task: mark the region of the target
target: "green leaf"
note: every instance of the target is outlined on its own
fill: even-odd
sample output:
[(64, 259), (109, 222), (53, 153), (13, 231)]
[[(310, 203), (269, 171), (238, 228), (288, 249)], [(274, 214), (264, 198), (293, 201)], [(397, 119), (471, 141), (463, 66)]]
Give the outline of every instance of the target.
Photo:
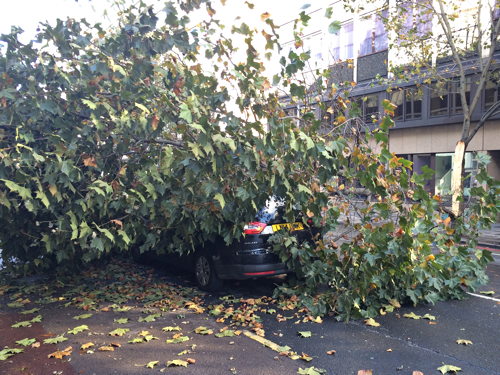
[(177, 326), (166, 326), (168, 327), (164, 327), (163, 326), (162, 331), (167, 332), (177, 331), (181, 331), (181, 327)]
[(233, 330), (229, 329), (228, 329), (223, 330), (223, 331), (216, 334), (214, 335), (219, 338), (226, 337), (231, 337), (235, 336), (235, 332)]
[(175, 338), (171, 339), (167, 339), (165, 343), (172, 344), (185, 342), (190, 340), (190, 338), (186, 336), (182, 336)]
[(151, 361), (147, 363), (146, 366), (146, 367), (151, 369), (155, 367), (155, 366), (159, 364), (159, 361)]
[(495, 295), (495, 291), (481, 291), (478, 293), (485, 295)]
[(20, 312), (20, 314), (26, 315), (27, 314), (32, 314), (37, 312), (41, 309), (37, 308), (34, 308), (30, 310), (25, 310)]
[(145, 106), (139, 103), (135, 103), (135, 106), (142, 110), (144, 113), (149, 114), (151, 113)]
[(329, 19), (333, 14), (333, 9), (332, 7), (328, 7), (327, 9), (326, 7), (325, 13), (325, 17)]
[(10, 326), (13, 328), (30, 327), (32, 326), (32, 322), (30, 321), (23, 321), (16, 323)]
[(151, 314), (147, 316), (143, 318), (144, 317), (140, 317), (138, 321), (141, 322), (153, 322), (157, 320), (155, 319), (161, 316), (161, 314)]
[(225, 204), (225, 200), (222, 194), (218, 193), (216, 195), (215, 193), (214, 199), (218, 201), (222, 209), (224, 209)]
[(74, 316), (73, 319), (78, 320), (90, 318), (90, 317), (94, 315), (91, 313), (85, 313), (87, 314), (77, 315), (79, 316)]
[(42, 342), (45, 344), (57, 344), (68, 340), (64, 335), (60, 335), (55, 337), (46, 339)]
[(19, 185), (12, 181), (4, 179), (0, 179), (0, 180), (4, 182), (6, 186), (10, 189), (10, 191), (14, 192), (18, 194), (25, 200), (30, 199), (32, 198), (31, 191), (28, 189), (24, 187)]
[(37, 315), (36, 317), (32, 318), (30, 322), (33, 323), (40, 323), (42, 320), (42, 315)]
[(437, 370), (441, 372), (442, 374), (446, 374), (450, 372), (454, 372), (455, 373), (462, 370), (461, 368), (456, 366), (450, 365), (444, 365), (442, 366), (437, 368)]
[(97, 107), (97, 105), (93, 102), (89, 100), (85, 99), (82, 99), (82, 103), (86, 105), (89, 108), (93, 110), (95, 110)]
[(421, 319), (422, 317), (423, 316), (417, 315), (413, 312), (410, 313), (409, 313), (402, 315), (406, 318), (417, 320)]
[(16, 341), (16, 344), (24, 346), (28, 346), (36, 342), (36, 339), (34, 338), (27, 338), (20, 340)]
[(90, 329), (89, 328), (87, 325), (81, 325), (67, 331), (67, 333), (75, 335), (79, 333)]
[(427, 315), (426, 313), (423, 317), (422, 315), (422, 318), (425, 319), (432, 321), (435, 321), (436, 319), (436, 317), (427, 313)]
[(196, 328), (195, 328), (194, 332), (198, 334), (205, 335), (209, 335), (213, 334), (213, 330), (203, 326), (201, 326)]
[(122, 336), (126, 333), (130, 331), (130, 329), (126, 328), (118, 328), (108, 333), (111, 336)]
[(143, 343), (145, 342), (143, 337), (139, 337), (137, 338), (133, 338), (133, 339), (128, 341), (128, 343), (134, 344), (139, 343)]
[(5, 360), (12, 356), (16, 354), (22, 353), (24, 350), (25, 349), (15, 348), (4, 348), (4, 349), (0, 351), (0, 360)]
[(166, 362), (166, 366), (168, 367), (172, 367), (179, 366), (186, 367), (188, 366), (188, 362), (183, 360), (175, 359), (177, 360), (173, 360)]
[(372, 318), (370, 318), (365, 320), (365, 325), (376, 327), (379, 327), (380, 325), (381, 324), (377, 322)]
[(120, 318), (118, 319), (114, 319), (114, 322), (118, 324), (126, 324), (130, 321), (129, 320), (128, 318)]
[(299, 368), (297, 372), (298, 374), (303, 375), (318, 375), (325, 374), (326, 372), (325, 370), (317, 368), (313, 366), (312, 367), (306, 368)]
[(185, 120), (187, 123), (191, 123), (193, 122), (192, 118), (192, 114), (187, 104), (186, 103), (182, 103), (180, 106), (180, 112), (179, 116), (180, 118)]
[(342, 25), (340, 21), (334, 21), (330, 23), (328, 27), (328, 32), (331, 34), (338, 34), (341, 29)]
[(307, 338), (312, 337), (312, 335), (311, 331), (299, 331), (298, 334), (300, 337)]

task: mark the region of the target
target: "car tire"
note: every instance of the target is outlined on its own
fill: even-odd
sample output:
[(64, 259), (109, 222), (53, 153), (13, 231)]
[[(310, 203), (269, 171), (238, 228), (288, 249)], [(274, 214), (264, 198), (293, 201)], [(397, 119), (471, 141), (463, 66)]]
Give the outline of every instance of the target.
[(195, 255), (194, 264), (194, 274), (196, 282), (199, 288), (208, 291), (216, 291), (221, 289), (222, 285), (222, 281), (218, 276), (215, 269), (214, 264), (210, 256), (205, 253), (199, 253)]

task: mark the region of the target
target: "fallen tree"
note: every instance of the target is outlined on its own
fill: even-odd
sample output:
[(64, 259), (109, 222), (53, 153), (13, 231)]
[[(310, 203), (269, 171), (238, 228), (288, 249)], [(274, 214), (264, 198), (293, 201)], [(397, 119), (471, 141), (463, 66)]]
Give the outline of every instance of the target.
[[(260, 34), (243, 23), (232, 28), (233, 37), (243, 37), (247, 50), (244, 61), (233, 61), (234, 43), (224, 35), (209, 3), (188, 2), (178, 6), (168, 2), (162, 11), (142, 4), (130, 7), (110, 30), (71, 19), (43, 26), (35, 41), (24, 45), (18, 38), (20, 29), (2, 37), (5, 48), (0, 54), (0, 240), (3, 262), (14, 273), (69, 271), (96, 260), (131, 250), (184, 253), (219, 235), (229, 242), (241, 235), (243, 226), (270, 195), (285, 196), (289, 213), (293, 206), (304, 211), (327, 233), (338, 228), (338, 216), (350, 213), (352, 196), (343, 181), (355, 182), (377, 199), (357, 211), (356, 237), (342, 245), (318, 239), (316, 246), (298, 247), (287, 237), (283, 255), (292, 268), (309, 276), (305, 284), (293, 290), (314, 313), (338, 312), (342, 317), (375, 315), (389, 303), (410, 298), (414, 303), (461, 296), (460, 285), (472, 288), (486, 280), (484, 266), (490, 258), (487, 252), (474, 250), (474, 240), (460, 245), (461, 236), (490, 223), (497, 213), (496, 196), (499, 187), (483, 171), (477, 178), (483, 184), (474, 189), (477, 204), (451, 229), (447, 218), (436, 212), (439, 197), (431, 197), (423, 188), (423, 176), (411, 175), (411, 163), (388, 152), (387, 137), (393, 106), (388, 102), (375, 130), (357, 134), (356, 143), (337, 132), (325, 136), (312, 111), (301, 112), (299, 124), (285, 115), (262, 70), (266, 58), (271, 58), (278, 42), (274, 24), (267, 15)], [(293, 51), (281, 59), (282, 71), (277, 78), (299, 101), (306, 93), (305, 83), (296, 79), (310, 55)], [(188, 30), (188, 13), (201, 6), (208, 11), (208, 20)], [(268, 53), (262, 61), (253, 43), (258, 34), (264, 36)], [(333, 192), (342, 198), (336, 206), (329, 204)], [(382, 222), (396, 214), (397, 221)], [(303, 14), (297, 22), (307, 22)]]

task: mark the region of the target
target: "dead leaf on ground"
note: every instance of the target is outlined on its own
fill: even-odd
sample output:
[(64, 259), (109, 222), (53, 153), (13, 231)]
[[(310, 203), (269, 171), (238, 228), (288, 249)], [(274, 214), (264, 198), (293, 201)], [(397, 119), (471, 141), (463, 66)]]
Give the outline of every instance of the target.
[(80, 348), (82, 350), (86, 350), (91, 347), (95, 345), (95, 344), (91, 342), (87, 342), (89, 343), (82, 344)]
[(63, 350), (54, 352), (48, 355), (48, 358), (52, 358), (61, 359), (66, 356), (70, 356), (72, 352), (72, 347), (70, 346)]
[(115, 350), (113, 346), (102, 346), (97, 349), (100, 351), (113, 351)]
[(413, 370), (412, 375), (425, 375), (420, 371), (414, 371)]
[(473, 343), (472, 341), (464, 339), (459, 339), (455, 341), (457, 342), (455, 343), (467, 346), (468, 345), (472, 345)]
[(372, 375), (372, 370), (358, 370), (358, 371), (357, 375)]
[(326, 354), (331, 355), (335, 355), (336, 354), (336, 350), (330, 350), (326, 352)]
[(190, 364), (195, 364), (196, 362), (196, 360), (192, 358), (187, 358), (186, 361), (187, 362)]
[(159, 361), (151, 361), (147, 363), (146, 366), (147, 368), (151, 368), (151, 369), (155, 367), (158, 363), (159, 365)]
[(451, 372), (455, 373), (462, 370), (461, 368), (456, 366), (450, 365), (444, 365), (436, 369), (439, 371), (443, 374), (447, 374), (447, 373)]
[(380, 323), (376, 322), (373, 318), (369, 318), (364, 321), (365, 325), (369, 326), (378, 327), (381, 325)]

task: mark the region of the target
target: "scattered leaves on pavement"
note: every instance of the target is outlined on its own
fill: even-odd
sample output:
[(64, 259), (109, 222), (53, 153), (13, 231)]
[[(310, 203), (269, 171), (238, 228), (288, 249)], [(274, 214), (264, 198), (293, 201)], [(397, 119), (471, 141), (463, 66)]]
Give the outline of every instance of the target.
[(177, 326), (166, 326), (168, 327), (164, 327), (163, 326), (162, 331), (168, 332), (175, 331), (181, 331), (181, 327)]
[(312, 335), (311, 331), (299, 331), (298, 334), (300, 337), (307, 338), (311, 337)]
[(89, 328), (87, 325), (81, 325), (76, 327), (75, 327), (72, 329), (67, 331), (68, 334), (72, 334), (75, 335), (79, 333), (83, 332), (90, 329)]
[(176, 360), (173, 360), (166, 362), (166, 366), (169, 367), (173, 367), (178, 366), (187, 367), (189, 363), (186, 361), (178, 359), (174, 359)]
[(233, 330), (229, 329), (223, 329), (218, 333), (214, 335), (219, 338), (226, 337), (232, 337), (238, 334)]
[(16, 341), (16, 344), (24, 346), (28, 346), (31, 345), (36, 342), (36, 339), (34, 338), (27, 338), (20, 340)]
[(111, 345), (106, 345), (99, 347), (98, 350), (101, 351), (113, 351), (115, 350), (113, 346)]
[(126, 324), (130, 321), (129, 320), (128, 318), (120, 318), (118, 319), (114, 319), (114, 322), (118, 324)]
[(5, 360), (12, 356), (16, 354), (21, 353), (25, 350), (24, 349), (16, 348), (9, 348), (7, 347), (0, 351), (0, 360)]
[(462, 370), (461, 368), (456, 366), (450, 365), (444, 365), (442, 366), (437, 368), (437, 370), (444, 374), (451, 373), (449, 372), (455, 373)]
[(418, 315), (417, 315), (413, 312), (405, 314), (404, 313), (403, 317), (411, 319), (418, 320), (422, 318), (422, 316)]
[(41, 309), (37, 308), (34, 308), (30, 310), (25, 310), (20, 312), (20, 314), (26, 315), (27, 314), (32, 314), (37, 312)]
[(118, 328), (110, 332), (109, 333), (110, 336), (122, 336), (126, 333), (130, 331), (130, 329), (126, 328)]
[(365, 325), (375, 327), (379, 327), (381, 324), (377, 322), (372, 318), (371, 318), (364, 320)]
[(467, 346), (468, 345), (472, 345), (473, 343), (472, 341), (464, 339), (460, 339), (456, 340), (457, 345), (458, 344), (465, 345)]
[(52, 358), (61, 359), (66, 356), (70, 356), (72, 353), (72, 347), (70, 346), (62, 350), (53, 352), (53, 353), (48, 354), (48, 358)]
[(313, 366), (312, 367), (306, 368), (299, 368), (297, 372), (297, 374), (304, 375), (321, 375), (326, 373), (326, 371), (322, 369), (317, 368)]
[(151, 361), (147, 363), (146, 366), (146, 367), (151, 369), (155, 367), (155, 366), (159, 364), (159, 361)]
[(478, 293), (485, 295), (494, 295), (495, 293), (496, 292), (492, 290), (490, 291), (481, 291)]
[(91, 347), (95, 346), (95, 344), (91, 342), (87, 342), (89, 343), (82, 344), (80, 348), (82, 350), (86, 350), (90, 348)]
[(140, 322), (153, 322), (157, 320), (155, 319), (161, 316), (161, 314), (151, 314), (145, 317), (141, 317), (137, 320)]
[(83, 314), (76, 316), (75, 316), (72, 318), (76, 320), (87, 319), (93, 316), (93, 314), (89, 313), (85, 314)]
[(60, 335), (55, 337), (46, 339), (42, 342), (45, 344), (57, 344), (68, 340), (64, 335)]
[(425, 319), (432, 321), (435, 321), (436, 319), (436, 317), (427, 313), (427, 315), (426, 313), (423, 317), (422, 315), (422, 318)]
[(201, 335), (209, 335), (213, 334), (213, 330), (203, 326), (202, 326), (195, 328), (194, 332)]
[(182, 342), (188, 341), (191, 339), (187, 336), (183, 336), (182, 334), (176, 334), (178, 335), (174, 335), (173, 338), (169, 339), (166, 340), (166, 343), (169, 344), (181, 343)]

